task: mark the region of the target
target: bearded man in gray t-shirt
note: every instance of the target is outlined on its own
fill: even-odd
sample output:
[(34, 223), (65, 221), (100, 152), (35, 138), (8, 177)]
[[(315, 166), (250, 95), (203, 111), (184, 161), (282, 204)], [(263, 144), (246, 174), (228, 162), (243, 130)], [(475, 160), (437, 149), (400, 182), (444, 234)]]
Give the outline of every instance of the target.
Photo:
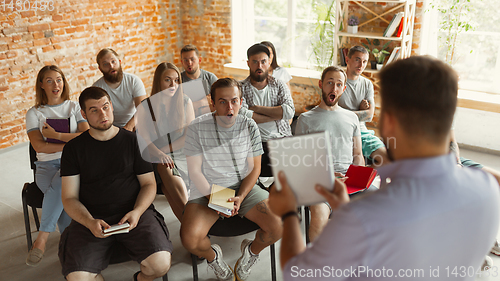
[[(322, 96), (321, 103), (311, 110), (300, 115), (298, 119), (295, 131), (296, 136), (297, 135), (326, 131), (330, 134), (332, 156), (335, 172), (338, 177), (343, 177), (347, 170), (351, 164), (364, 166), (365, 163), (362, 152), (360, 125), (356, 114), (339, 106), (338, 102), (342, 95), (345, 89), (346, 74), (343, 70), (334, 66), (325, 69), (319, 82), (319, 87), (322, 91)], [(324, 202), (316, 205), (310, 206), (311, 216), (311, 223), (309, 228), (310, 240), (314, 241), (327, 223), (330, 212), (329, 208)]]

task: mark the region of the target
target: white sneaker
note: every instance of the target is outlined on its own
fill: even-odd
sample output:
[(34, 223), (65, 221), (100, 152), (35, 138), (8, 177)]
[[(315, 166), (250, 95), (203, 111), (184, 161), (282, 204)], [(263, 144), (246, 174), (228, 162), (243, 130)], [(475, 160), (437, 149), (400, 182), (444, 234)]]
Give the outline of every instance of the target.
[(499, 242), (500, 241), (496, 240), (494, 245), (492, 249), (491, 248), (491, 253), (496, 254), (494, 255), (500, 256), (500, 249)]
[(493, 267), (493, 261), (489, 256), (485, 256), (485, 260), (481, 268), (481, 271), (487, 271)]
[(251, 267), (258, 261), (259, 255), (252, 255), (250, 252), (250, 246), (253, 241), (254, 240), (246, 239), (242, 241), (241, 248), (242, 255), (241, 256), (237, 261), (235, 265), (235, 271), (236, 279), (239, 281), (245, 281), (248, 277), (250, 275)]
[(233, 272), (229, 265), (223, 260), (222, 250), (221, 249), (219, 245), (215, 244), (211, 245), (212, 249), (216, 252), (216, 256), (214, 260), (212, 262), (208, 263), (208, 266), (212, 269), (213, 269), (216, 276), (219, 281), (235, 281), (235, 277)]

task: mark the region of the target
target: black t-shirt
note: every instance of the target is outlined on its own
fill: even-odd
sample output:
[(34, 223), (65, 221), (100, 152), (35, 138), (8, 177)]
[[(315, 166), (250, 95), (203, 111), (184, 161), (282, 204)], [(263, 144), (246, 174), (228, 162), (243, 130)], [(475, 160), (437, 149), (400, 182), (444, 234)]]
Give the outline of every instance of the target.
[(133, 209), (141, 186), (136, 176), (153, 171), (150, 163), (143, 160), (140, 154), (135, 134), (121, 128), (117, 135), (108, 141), (99, 141), (95, 139), (86, 131), (66, 144), (63, 150), (61, 161), (61, 176), (67, 176), (80, 175), (80, 181), (79, 200), (88, 210), (93, 217), (103, 219), (122, 216)]

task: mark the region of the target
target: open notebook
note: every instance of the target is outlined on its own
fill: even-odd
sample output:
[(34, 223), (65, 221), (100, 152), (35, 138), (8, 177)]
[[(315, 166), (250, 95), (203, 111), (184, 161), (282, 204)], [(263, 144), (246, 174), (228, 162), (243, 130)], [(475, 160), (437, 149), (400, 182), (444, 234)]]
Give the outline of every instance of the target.
[(268, 140), (269, 155), (276, 187), (279, 191), (282, 188), (277, 176), (279, 171), (283, 171), (287, 177), (288, 183), (295, 194), (298, 205), (311, 205), (326, 201), (324, 197), (317, 193), (314, 187), (317, 183), (329, 189), (334, 186), (334, 167), (331, 157), (329, 136), (326, 132), (316, 133), (279, 139)]

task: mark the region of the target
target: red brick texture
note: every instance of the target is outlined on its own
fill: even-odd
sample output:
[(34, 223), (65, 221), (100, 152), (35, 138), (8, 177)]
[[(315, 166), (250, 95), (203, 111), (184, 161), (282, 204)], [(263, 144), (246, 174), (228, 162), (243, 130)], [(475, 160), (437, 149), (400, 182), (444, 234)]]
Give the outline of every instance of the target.
[(101, 48), (111, 47), (119, 53), (124, 71), (138, 75), (144, 81), (148, 93), (150, 91), (154, 70), (159, 62), (172, 61), (180, 68), (179, 50), (185, 44), (191, 43), (198, 46), (204, 58), (201, 66), (221, 77), (223, 64), (230, 61), (231, 36), (230, 29), (230, 0), (195, 1), (175, 0), (79, 0), (54, 0), (54, 11), (35, 10), (21, 11), (7, 9), (0, 12), (0, 149), (22, 142), (27, 141), (25, 126), (25, 113), (34, 103), (36, 74), (46, 64), (57, 64), (64, 72), (71, 88), (71, 98), (76, 100), (80, 92), (102, 76), (94, 59)]

